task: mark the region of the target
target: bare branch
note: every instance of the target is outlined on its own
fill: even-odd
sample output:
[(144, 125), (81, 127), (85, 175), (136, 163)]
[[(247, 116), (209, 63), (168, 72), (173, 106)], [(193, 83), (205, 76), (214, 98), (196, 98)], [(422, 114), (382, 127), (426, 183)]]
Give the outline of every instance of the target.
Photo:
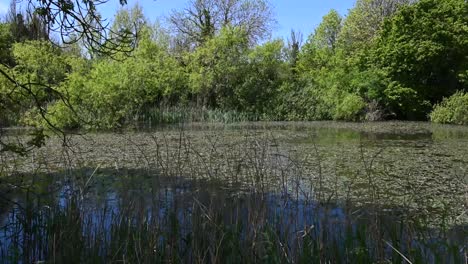
[(274, 23), (272, 9), (266, 0), (192, 0), (187, 8), (181, 11), (175, 11), (169, 16), (168, 21), (172, 25), (175, 32), (183, 34), (188, 39), (198, 45), (210, 38), (225, 26), (241, 27), (248, 35), (250, 42), (253, 44), (269, 36), (272, 27)]

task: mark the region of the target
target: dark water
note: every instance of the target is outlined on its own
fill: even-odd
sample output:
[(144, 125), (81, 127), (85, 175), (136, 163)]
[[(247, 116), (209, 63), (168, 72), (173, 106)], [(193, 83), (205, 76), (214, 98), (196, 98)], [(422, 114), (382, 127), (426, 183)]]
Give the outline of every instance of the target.
[(60, 149), (60, 142), (51, 140), (46, 148), (35, 153), (32, 158), (3, 157), (4, 172), (12, 175), (3, 178), (1, 186), (0, 219), (0, 259), (2, 263), (30, 263), (40, 261), (55, 263), (110, 263), (119, 262), (142, 263), (168, 262), (211, 263), (279, 262), (310, 263), (401, 263), (408, 260), (414, 263), (466, 263), (467, 241), (467, 207), (468, 129), (463, 127), (437, 126), (414, 123), (351, 124), (319, 123), (270, 124), (256, 123), (226, 126), (212, 125), (195, 125), (184, 129), (168, 128), (158, 131), (127, 132), (119, 134), (96, 134), (71, 139), (71, 151)]

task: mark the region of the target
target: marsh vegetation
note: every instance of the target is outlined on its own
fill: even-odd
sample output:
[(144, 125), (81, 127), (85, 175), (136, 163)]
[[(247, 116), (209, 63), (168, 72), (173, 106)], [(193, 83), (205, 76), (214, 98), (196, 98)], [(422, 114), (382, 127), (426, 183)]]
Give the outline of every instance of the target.
[(185, 7), (170, 12), (163, 21), (150, 21), (140, 4), (126, 7), (127, 1), (122, 0), (113, 20), (107, 20), (99, 13), (106, 0), (14, 0), (0, 21), (0, 263), (467, 263), (468, 149), (468, 1), (462, 0), (357, 0), (346, 15), (331, 9), (317, 26), (310, 22), (310, 36), (295, 30), (282, 38), (270, 38), (276, 24), (272, 0), (190, 0)]
[(50, 137), (45, 147), (28, 156), (2, 155), (2, 186), (10, 190), (2, 195), (2, 208), (0, 240), (0, 258), (5, 263), (17, 262), (28, 263), (37, 261), (86, 263), (123, 261), (133, 263), (176, 262), (213, 263), (264, 263), (363, 262), (462, 263), (466, 260), (467, 226), (467, 163), (468, 131), (465, 127), (437, 126), (421, 123), (365, 123), (237, 123), (229, 125), (204, 123), (147, 130), (89, 134), (69, 138), (64, 148), (62, 138)]

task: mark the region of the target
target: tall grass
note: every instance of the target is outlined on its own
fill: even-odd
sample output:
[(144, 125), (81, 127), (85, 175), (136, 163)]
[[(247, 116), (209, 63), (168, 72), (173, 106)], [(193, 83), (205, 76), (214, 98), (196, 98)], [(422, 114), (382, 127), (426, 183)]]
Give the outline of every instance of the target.
[(175, 106), (171, 107), (154, 107), (146, 109), (142, 112), (133, 114), (126, 118), (128, 123), (148, 127), (153, 127), (162, 124), (174, 124), (191, 122), (220, 123), (229, 123), (253, 121), (269, 121), (274, 119), (272, 117), (253, 113), (241, 112), (233, 110), (210, 109), (197, 107), (188, 107)]
[[(16, 189), (3, 196), (4, 227), (0, 231), (0, 263), (34, 263), (40, 261), (55, 263), (253, 263), (402, 263), (407, 259), (414, 263), (462, 263), (465, 254), (464, 239), (456, 236), (458, 229), (447, 224), (445, 229), (435, 228), (433, 219), (420, 216), (426, 212), (389, 203), (388, 197), (383, 197), (382, 186), (374, 163), (378, 154), (369, 155), (361, 148), (362, 171), (348, 171), (347, 186), (353, 190), (338, 191), (338, 176), (328, 175), (319, 149), (305, 155), (297, 155), (292, 152), (274, 136), (250, 132), (234, 138), (228, 133), (222, 137), (207, 132), (202, 138), (182, 132), (176, 133), (146, 134), (143, 138), (133, 134), (122, 136), (104, 151), (97, 146), (110, 135), (94, 139), (97, 143), (79, 140), (71, 149), (63, 149), (71, 155), (53, 155), (47, 150), (34, 156), (35, 170), (25, 171), (21, 182), (16, 178), (4, 178)], [(433, 218), (453, 217), (449, 213), (431, 212)], [(21, 167), (26, 161), (9, 158), (3, 164), (13, 161)], [(49, 151), (57, 151), (58, 147), (51, 144)], [(366, 196), (361, 201), (357, 195)]]

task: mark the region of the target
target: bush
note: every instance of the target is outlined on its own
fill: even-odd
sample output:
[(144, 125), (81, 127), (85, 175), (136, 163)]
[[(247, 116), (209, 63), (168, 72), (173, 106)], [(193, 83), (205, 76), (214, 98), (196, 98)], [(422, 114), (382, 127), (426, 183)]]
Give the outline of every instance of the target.
[(330, 120), (332, 117), (330, 113), (330, 105), (323, 100), (323, 92), (312, 85), (302, 82), (295, 84), (285, 82), (280, 89), (279, 95), (277, 99), (276, 107), (273, 109), (276, 114), (276, 118), (287, 121), (302, 121), (325, 120)]
[(430, 115), (431, 121), (437, 123), (445, 123), (463, 125), (468, 125), (468, 94), (460, 91), (455, 93), (455, 94), (448, 98), (444, 98), (442, 102), (434, 107), (434, 109)]
[(74, 113), (72, 108), (71, 108), (62, 101), (56, 101), (48, 106), (47, 111), (48, 115), (47, 116), (52, 125), (60, 128), (69, 129), (76, 129), (82, 127), (78, 119), (78, 114)]
[(364, 101), (360, 96), (353, 94), (349, 94), (344, 97), (342, 103), (338, 104), (335, 110), (333, 118), (336, 120), (355, 121), (359, 121), (362, 117), (363, 111), (366, 105)]
[(384, 91), (384, 96), (383, 101), (387, 108), (397, 119), (410, 120), (423, 120), (427, 118), (427, 114), (431, 111), (431, 103), (423, 98), (425, 97), (412, 88), (406, 87), (396, 81), (390, 83)]

